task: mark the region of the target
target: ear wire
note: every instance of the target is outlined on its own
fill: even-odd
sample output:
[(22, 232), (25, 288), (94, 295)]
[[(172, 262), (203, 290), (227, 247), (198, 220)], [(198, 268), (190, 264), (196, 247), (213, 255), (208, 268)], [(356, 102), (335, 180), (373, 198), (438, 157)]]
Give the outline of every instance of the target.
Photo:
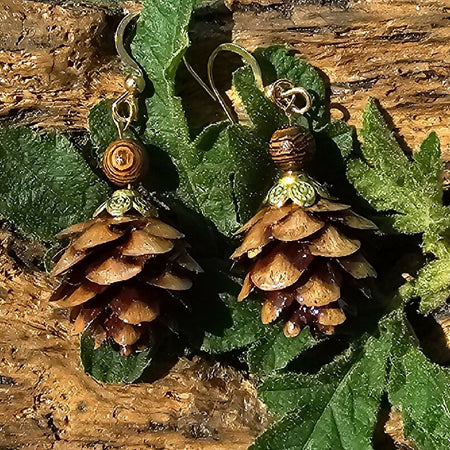
[[(220, 104), (230, 122), (237, 123), (234, 112), (229, 107), (218, 90), (214, 80), (214, 63), (217, 56), (221, 51), (230, 51), (241, 56), (245, 64), (251, 68), (258, 88), (264, 95), (284, 111), (290, 120), (294, 114), (304, 114), (312, 107), (312, 99), (307, 90), (302, 87), (295, 86), (292, 82), (286, 79), (280, 79), (265, 87), (263, 83), (261, 67), (255, 57), (243, 47), (233, 43), (223, 43), (216, 48), (211, 54), (208, 60), (207, 67), (207, 72), (209, 87), (195, 71), (183, 56), (184, 64), (193, 77), (208, 94), (212, 98)], [(305, 105), (301, 107), (296, 106), (297, 95), (303, 97)]]

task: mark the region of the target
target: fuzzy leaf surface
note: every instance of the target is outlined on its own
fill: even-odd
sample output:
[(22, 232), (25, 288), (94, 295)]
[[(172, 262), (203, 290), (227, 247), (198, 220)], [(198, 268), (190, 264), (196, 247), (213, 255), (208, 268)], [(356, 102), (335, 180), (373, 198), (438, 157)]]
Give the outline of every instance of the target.
[(348, 162), (348, 177), (362, 196), (372, 204), (377, 210), (392, 213), (394, 224), (398, 231), (411, 234), (416, 233), (425, 233), (424, 239), (432, 246), (432, 242), (438, 240), (442, 234), (449, 226), (449, 208), (442, 206), (442, 165), (440, 161), (440, 153), (439, 140), (433, 132), (423, 143), (420, 150), (411, 157), (405, 154), (384, 118), (375, 101), (371, 99), (364, 111), (361, 134), (363, 141), (361, 149), (364, 159), (354, 159)]
[(420, 450), (444, 450), (450, 448), (450, 414), (449, 410), (450, 386), (450, 372), (448, 368), (438, 366), (427, 359), (417, 346), (411, 346), (406, 352), (394, 359), (389, 384), (389, 399), (395, 409), (400, 410), (403, 418), (405, 436), (414, 441)]
[(433, 260), (424, 266), (419, 272), (412, 284), (412, 290), (410, 294), (411, 297), (420, 297), (420, 311), (425, 314), (429, 314), (441, 305), (445, 303), (450, 296), (450, 258)]
[(311, 334), (308, 328), (304, 328), (300, 334), (294, 338), (286, 338), (283, 331), (283, 327), (277, 324), (268, 327), (262, 338), (254, 343), (250, 348), (247, 355), (247, 360), (249, 365), (250, 371), (262, 377), (285, 368), (287, 365), (301, 353), (319, 343)]
[(107, 341), (98, 348), (94, 350), (94, 341), (90, 336), (88, 332), (82, 334), (80, 351), (82, 364), (86, 372), (99, 381), (110, 383), (132, 383), (138, 379), (151, 362), (151, 349), (149, 348), (142, 352), (125, 357), (121, 356), (119, 351), (115, 348), (111, 342)]
[(280, 448), (291, 449), (347, 449), (351, 448), (366, 449), (372, 448), (371, 439), (382, 395), (385, 388), (387, 372), (387, 363), (392, 345), (394, 334), (390, 325), (397, 318), (388, 316), (381, 323), (379, 336), (369, 336), (366, 342), (353, 344), (349, 349), (323, 368), (318, 373), (313, 375), (288, 373), (274, 375), (265, 380), (259, 391), (262, 399), (273, 412), (283, 417), (257, 439), (252, 449), (275, 449)]
[(53, 240), (56, 233), (73, 224), (88, 219), (99, 205), (106, 199), (110, 191), (109, 186), (94, 174), (86, 162), (66, 137), (56, 134), (41, 135), (29, 129), (23, 128), (0, 128), (0, 214), (28, 235), (48, 242)]

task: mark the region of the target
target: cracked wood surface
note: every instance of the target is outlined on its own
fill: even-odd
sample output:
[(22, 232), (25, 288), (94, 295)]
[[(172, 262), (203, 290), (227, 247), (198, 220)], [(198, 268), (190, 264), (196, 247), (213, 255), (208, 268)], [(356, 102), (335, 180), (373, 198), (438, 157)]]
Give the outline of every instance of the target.
[[(150, 384), (120, 385), (103, 385), (85, 374), (79, 361), (79, 338), (70, 335), (70, 325), (65, 312), (54, 308), (46, 301), (50, 293), (51, 285), (47, 276), (41, 273), (24, 271), (9, 257), (2, 245), (0, 254), (0, 448), (62, 449), (107, 448), (224, 449), (245, 449), (268, 422), (264, 408), (257, 399), (255, 388), (235, 369), (208, 362), (198, 357), (191, 359), (183, 358), (161, 379)], [(9, 237), (3, 232), (0, 240), (5, 244)]]
[[(149, 385), (123, 386), (103, 386), (84, 374), (79, 364), (77, 339), (70, 336), (67, 318), (46, 303), (50, 287), (48, 279), (40, 273), (23, 271), (2, 249), (0, 258), (0, 447), (71, 449), (86, 448), (151, 448), (233, 449), (246, 448), (268, 422), (252, 386), (239, 372), (199, 359), (183, 359), (162, 379)], [(450, 132), (448, 126), (450, 115), (449, 75), (450, 71), (450, 6), (446, 0), (324, 0), (293, 1), (281, 0), (227, 0), (233, 15), (221, 13), (220, 21), (205, 15), (198, 18), (194, 43), (201, 41), (215, 22), (215, 32), (250, 48), (287, 42), (330, 78), (333, 102), (341, 103), (350, 112), (350, 122), (359, 125), (362, 110), (368, 96), (379, 98), (408, 144), (416, 149), (431, 128), (438, 132), (443, 145), (443, 159), (450, 162)], [(106, 6), (98, 1), (87, 4), (26, 0), (0, 0), (0, 116), (7, 122), (65, 131), (85, 129), (87, 113), (101, 98), (117, 96), (121, 89), (122, 77), (112, 43), (114, 30), (122, 14), (121, 6), (139, 10), (139, 2), (122, 2), (117, 6)], [(195, 90), (190, 86), (186, 94), (196, 110), (204, 110), (209, 117), (209, 107), (195, 104)]]
[[(230, 38), (250, 49), (260, 46), (287, 43), (325, 73), (331, 82), (332, 100), (348, 109), (351, 123), (359, 125), (363, 108), (368, 96), (376, 96), (391, 115), (400, 133), (411, 147), (416, 149), (428, 132), (435, 130), (441, 138), (444, 161), (450, 161), (450, 80), (450, 6), (447, 0), (314, 0), (304, 1), (282, 0), (226, 0), (234, 14), (220, 19), (225, 40)], [(0, 0), (1, 21), (0, 34), (0, 116), (15, 123), (34, 125), (44, 128), (85, 129), (88, 110), (102, 98), (118, 96), (122, 79), (112, 43), (114, 30), (122, 13), (120, 6), (138, 10), (139, 2), (122, 2), (113, 7), (97, 2), (83, 5), (23, 0)], [(200, 17), (205, 23), (196, 41), (208, 41), (208, 31), (214, 21)], [(197, 101), (193, 98), (193, 109), (202, 110)]]

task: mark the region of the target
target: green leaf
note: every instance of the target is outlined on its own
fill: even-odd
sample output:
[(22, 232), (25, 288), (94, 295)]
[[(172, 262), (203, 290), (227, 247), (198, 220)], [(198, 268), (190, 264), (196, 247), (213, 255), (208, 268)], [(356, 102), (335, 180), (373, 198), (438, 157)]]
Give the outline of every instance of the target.
[(135, 381), (139, 378), (150, 363), (152, 358), (151, 353), (151, 348), (147, 348), (145, 351), (125, 357), (120, 355), (120, 353), (111, 342), (107, 341), (98, 348), (94, 350), (94, 341), (88, 331), (82, 334), (80, 351), (81, 359), (85, 371), (99, 381), (110, 383), (131, 383)]
[(393, 322), (398, 321), (398, 313), (394, 312), (380, 323), (379, 336), (370, 336), (364, 344), (355, 343), (345, 352), (314, 375), (289, 373), (274, 375), (266, 380), (259, 390), (261, 398), (274, 413), (284, 416), (263, 434), (254, 444), (253, 449), (351, 449), (371, 449), (371, 439), (382, 395), (384, 391), (387, 371), (387, 363), (394, 340)]
[(353, 153), (354, 149), (354, 139), (355, 133), (354, 129), (350, 126), (343, 120), (337, 120), (327, 124), (321, 131), (324, 134), (332, 140), (336, 145), (339, 148), (342, 158), (347, 159)]
[(253, 74), (249, 67), (242, 67), (233, 74), (233, 84), (246, 108), (246, 112), (250, 119), (254, 128), (254, 132), (256, 133), (268, 142), (275, 130), (288, 122), (285, 113), (272, 102), (257, 88)]
[(29, 129), (23, 128), (0, 128), (0, 214), (11, 222), (25, 233), (44, 241), (52, 241), (56, 233), (72, 224), (88, 219), (99, 205), (103, 202), (110, 192), (109, 187), (95, 175), (81, 156), (66, 137), (57, 134), (41, 135)]
[(265, 376), (279, 370), (283, 369), (294, 359), (301, 353), (317, 344), (318, 340), (313, 337), (308, 328), (304, 328), (300, 334), (294, 338), (286, 338), (283, 332), (283, 327), (278, 324), (267, 326), (267, 331), (263, 337), (252, 345), (248, 352), (247, 359), (249, 366), (251, 372), (261, 376)]
[(199, 159), (190, 177), (198, 206), (203, 215), (212, 220), (221, 232), (230, 235), (243, 223), (250, 219), (261, 203), (273, 180), (275, 170), (269, 159), (267, 144), (254, 133), (239, 125), (231, 125), (224, 128), (220, 124), (216, 126), (220, 131), (210, 146), (205, 145), (205, 132), (210, 139), (210, 127), (196, 139), (196, 147), (199, 154)]
[(429, 361), (422, 353), (417, 346), (410, 346), (406, 352), (394, 358), (389, 381), (389, 399), (394, 408), (401, 411), (403, 419), (405, 436), (414, 441), (420, 450), (447, 450), (450, 446), (450, 407), (448, 403), (450, 396), (450, 372), (448, 368), (441, 367)]
[(266, 327), (261, 323), (260, 316), (260, 303), (250, 296), (245, 302), (237, 302), (237, 293), (232, 293), (224, 292), (219, 295), (227, 308), (227, 317), (222, 312), (222, 316), (214, 322), (215, 331), (206, 332), (201, 349), (210, 353), (221, 353), (244, 347), (258, 340), (266, 331)]
[(356, 159), (348, 162), (348, 177), (363, 197), (369, 201), (377, 210), (392, 213), (395, 227), (400, 231), (406, 233), (425, 233), (425, 242), (435, 242), (449, 226), (450, 222), (449, 215), (450, 210), (442, 205), (442, 165), (439, 158), (440, 154), (438, 138), (432, 133), (424, 142), (420, 150), (411, 159), (404, 153), (377, 106), (372, 98), (365, 109), (361, 134), (363, 142), (361, 149), (364, 159)]
[(441, 305), (445, 303), (450, 296), (450, 259), (438, 259), (426, 264), (419, 272), (412, 284), (413, 290), (410, 295), (416, 297), (421, 297), (420, 306), (420, 311), (425, 314), (430, 313)]
[(118, 138), (118, 132), (112, 118), (112, 100), (102, 100), (90, 110), (88, 117), (88, 123), (90, 134), (90, 138), (96, 153), (97, 160), (100, 161), (103, 153), (110, 143)]

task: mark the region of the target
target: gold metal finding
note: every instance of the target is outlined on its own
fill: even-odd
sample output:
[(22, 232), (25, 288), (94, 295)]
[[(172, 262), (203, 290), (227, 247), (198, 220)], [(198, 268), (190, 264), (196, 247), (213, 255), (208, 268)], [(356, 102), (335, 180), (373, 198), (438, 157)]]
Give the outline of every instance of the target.
[(218, 46), (211, 54), (208, 60), (207, 68), (208, 80), (215, 98), (219, 103), (225, 112), (228, 118), (231, 122), (236, 123), (235, 117), (219, 92), (215, 84), (213, 70), (215, 60), (218, 54), (222, 51), (230, 51), (241, 56), (243, 60), (251, 69), (254, 75), (257, 87), (264, 93), (264, 88), (261, 69), (257, 61), (250, 52), (238, 45), (233, 43), (225, 43)]
[[(241, 56), (245, 64), (249, 66), (253, 72), (258, 89), (265, 94), (265, 96), (283, 110), (290, 119), (292, 115), (300, 114), (301, 115), (305, 114), (312, 106), (312, 99), (307, 90), (302, 87), (296, 86), (290, 81), (286, 79), (280, 79), (267, 86), (263, 85), (262, 72), (258, 62), (254, 56), (244, 48), (234, 43), (225, 43), (218, 46), (211, 54), (208, 60), (207, 72), (209, 87), (195, 71), (183, 56), (184, 64), (193, 77), (200, 85), (213, 99), (219, 103), (226, 114), (227, 118), (233, 123), (237, 123), (233, 112), (226, 103), (215, 85), (213, 70), (216, 57), (222, 51), (230, 51)], [(298, 95), (302, 97), (304, 102), (304, 106), (300, 107), (296, 105)]]
[(115, 47), (124, 67), (127, 77), (125, 80), (125, 92), (118, 97), (113, 103), (112, 108), (113, 119), (117, 127), (120, 139), (123, 137), (123, 133), (137, 117), (138, 111), (137, 95), (143, 92), (145, 85), (145, 81), (143, 73), (141, 69), (134, 59), (127, 53), (124, 43), (124, 36), (126, 29), (132, 20), (138, 17), (140, 13), (132, 13), (124, 17), (119, 24), (115, 34)]
[[(264, 89), (266, 96), (272, 101), (288, 115), (297, 114), (303, 115), (311, 108), (312, 100), (310, 95), (307, 90), (302, 87), (295, 86), (292, 82), (286, 79), (279, 79)], [(296, 105), (297, 95), (300, 95), (303, 99), (305, 104), (301, 108)]]

